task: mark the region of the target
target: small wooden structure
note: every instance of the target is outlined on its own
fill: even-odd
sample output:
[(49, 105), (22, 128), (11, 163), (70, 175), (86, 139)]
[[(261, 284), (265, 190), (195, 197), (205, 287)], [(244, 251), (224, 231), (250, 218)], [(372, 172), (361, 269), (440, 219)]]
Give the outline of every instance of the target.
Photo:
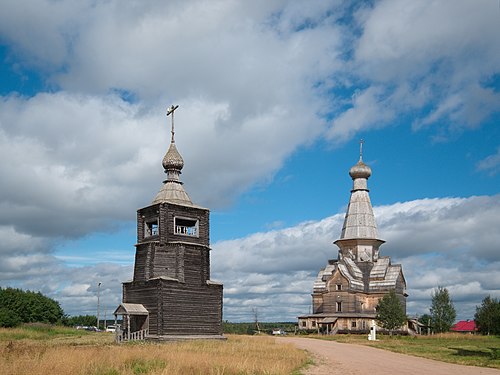
[(170, 146), (162, 162), (167, 177), (152, 204), (137, 211), (137, 239), (133, 280), (123, 283), (123, 303), (116, 309), (115, 314), (124, 316), (124, 329), (127, 339), (144, 338), (148, 339), (167, 340), (173, 338), (222, 338), (222, 302), (223, 288), (222, 284), (210, 280), (209, 209), (194, 205), (179, 178), (184, 162), (175, 145), (173, 115), (178, 106), (172, 106), (166, 115), (172, 115), (172, 136)]
[[(114, 312), (115, 320), (115, 339), (118, 342), (140, 340), (145, 339), (149, 333), (149, 313), (145, 307), (141, 304), (121, 303)], [(117, 323), (119, 314), (122, 316), (122, 326), (118, 329), (119, 325)]]

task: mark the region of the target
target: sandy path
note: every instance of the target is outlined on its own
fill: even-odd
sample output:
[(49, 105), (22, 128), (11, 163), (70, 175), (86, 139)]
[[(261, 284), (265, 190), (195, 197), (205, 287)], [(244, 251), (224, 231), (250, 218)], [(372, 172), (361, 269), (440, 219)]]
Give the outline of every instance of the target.
[(315, 365), (307, 370), (306, 375), (333, 375), (337, 374), (350, 375), (407, 375), (423, 374), (428, 375), (475, 375), (479, 374), (490, 375), (500, 375), (500, 370), (487, 368), (475, 367), (452, 364), (406, 355), (366, 346), (314, 339), (290, 337), (284, 337), (277, 340), (294, 344), (299, 348), (304, 349), (312, 353), (315, 359)]

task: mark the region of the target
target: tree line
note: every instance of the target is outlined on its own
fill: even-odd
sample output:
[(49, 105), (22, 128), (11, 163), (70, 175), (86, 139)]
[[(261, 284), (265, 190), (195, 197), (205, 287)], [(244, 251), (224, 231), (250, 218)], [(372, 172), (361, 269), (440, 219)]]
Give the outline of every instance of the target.
[[(420, 317), (419, 321), (436, 333), (449, 332), (454, 323), (456, 318), (456, 310), (448, 290), (440, 286), (431, 293), (431, 306), (429, 310), (430, 314), (425, 314)], [(380, 325), (391, 333), (404, 325), (407, 319), (400, 300), (394, 291), (391, 291), (381, 299), (377, 307), (377, 314), (376, 318)], [(476, 306), (476, 311), (474, 319), (477, 329), (480, 333), (488, 335), (491, 334), (500, 335), (500, 300), (487, 296), (482, 302), (481, 306)]]
[(14, 327), (22, 323), (33, 323), (38, 322), (52, 324), (61, 323), (64, 316), (64, 312), (57, 301), (43, 295), (39, 292), (25, 291), (20, 289), (8, 288), (0, 288), (0, 326), (5, 327)]
[(0, 287), (0, 327), (15, 327), (24, 323), (36, 323), (57, 324), (69, 326), (74, 326), (78, 325), (87, 326), (94, 326), (96, 323), (96, 316), (92, 315), (82, 315), (69, 317), (66, 315), (58, 302), (46, 296), (39, 292), (27, 291), (14, 288), (4, 288)]
[[(94, 326), (97, 318), (93, 315), (83, 315), (68, 317), (63, 310), (58, 302), (38, 292), (24, 291), (20, 289), (0, 287), (0, 327), (14, 327), (24, 323), (37, 323), (58, 324), (70, 326), (80, 325), (85, 326)], [(456, 319), (456, 311), (450, 295), (446, 288), (438, 287), (432, 294), (430, 314), (425, 314), (419, 318), (420, 322), (430, 327), (434, 333), (448, 332)], [(395, 292), (391, 291), (381, 299), (377, 307), (377, 320), (381, 326), (391, 332), (403, 326), (407, 319), (401, 302)], [(474, 319), (479, 332), (488, 335), (500, 335), (500, 303), (498, 299), (487, 296), (477, 308)], [(232, 323), (224, 321), (224, 333), (243, 333), (252, 334), (256, 331), (270, 331), (275, 328), (281, 328), (289, 332), (295, 331), (295, 323), (290, 322), (272, 323), (260, 323), (260, 327), (254, 323)]]

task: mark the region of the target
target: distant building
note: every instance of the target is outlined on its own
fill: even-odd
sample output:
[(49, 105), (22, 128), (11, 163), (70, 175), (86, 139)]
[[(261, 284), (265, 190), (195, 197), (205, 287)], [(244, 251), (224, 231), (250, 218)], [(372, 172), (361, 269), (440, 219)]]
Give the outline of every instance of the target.
[(464, 320), (458, 322), (452, 326), (450, 330), (455, 332), (464, 333), (476, 333), (477, 331), (477, 327), (474, 320)]
[(223, 285), (210, 280), (209, 209), (195, 205), (187, 194), (179, 177), (184, 164), (183, 160), (175, 145), (173, 116), (176, 107), (172, 106), (166, 114), (172, 116), (172, 134), (171, 143), (162, 163), (167, 177), (152, 204), (137, 211), (137, 240), (133, 280), (123, 283), (123, 302), (116, 310), (114, 314), (123, 316), (122, 334), (118, 340), (144, 339), (195, 338), (222, 338), (222, 307)]
[(357, 164), (352, 167), (349, 173), (353, 181), (353, 187), (340, 238), (334, 242), (339, 248), (338, 259), (329, 260), (325, 268), (321, 269), (313, 285), (312, 302), (312, 314), (299, 317), (299, 329), (316, 330), (331, 334), (339, 332), (368, 332), (372, 321), (376, 315), (376, 307), (380, 299), (390, 291), (394, 289), (406, 313), (406, 284), (401, 265), (391, 263), (390, 257), (380, 255), (379, 247), (386, 241), (379, 239), (374, 215), (370, 200), (367, 181), (371, 174), (371, 169), (362, 161), (362, 144), (360, 150), (360, 158)]

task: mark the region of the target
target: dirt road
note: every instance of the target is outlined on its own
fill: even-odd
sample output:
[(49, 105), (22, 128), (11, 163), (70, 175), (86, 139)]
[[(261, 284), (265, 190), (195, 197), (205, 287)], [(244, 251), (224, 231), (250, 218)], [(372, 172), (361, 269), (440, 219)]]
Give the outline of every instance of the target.
[(420, 374), (431, 375), (500, 375), (500, 370), (487, 368), (465, 366), (446, 363), (392, 352), (367, 346), (339, 343), (332, 341), (327, 341), (307, 338), (285, 337), (278, 340), (295, 344), (299, 348), (304, 349), (312, 353), (315, 359), (315, 365), (306, 370), (306, 375), (333, 375), (337, 374), (348, 375), (416, 375)]

